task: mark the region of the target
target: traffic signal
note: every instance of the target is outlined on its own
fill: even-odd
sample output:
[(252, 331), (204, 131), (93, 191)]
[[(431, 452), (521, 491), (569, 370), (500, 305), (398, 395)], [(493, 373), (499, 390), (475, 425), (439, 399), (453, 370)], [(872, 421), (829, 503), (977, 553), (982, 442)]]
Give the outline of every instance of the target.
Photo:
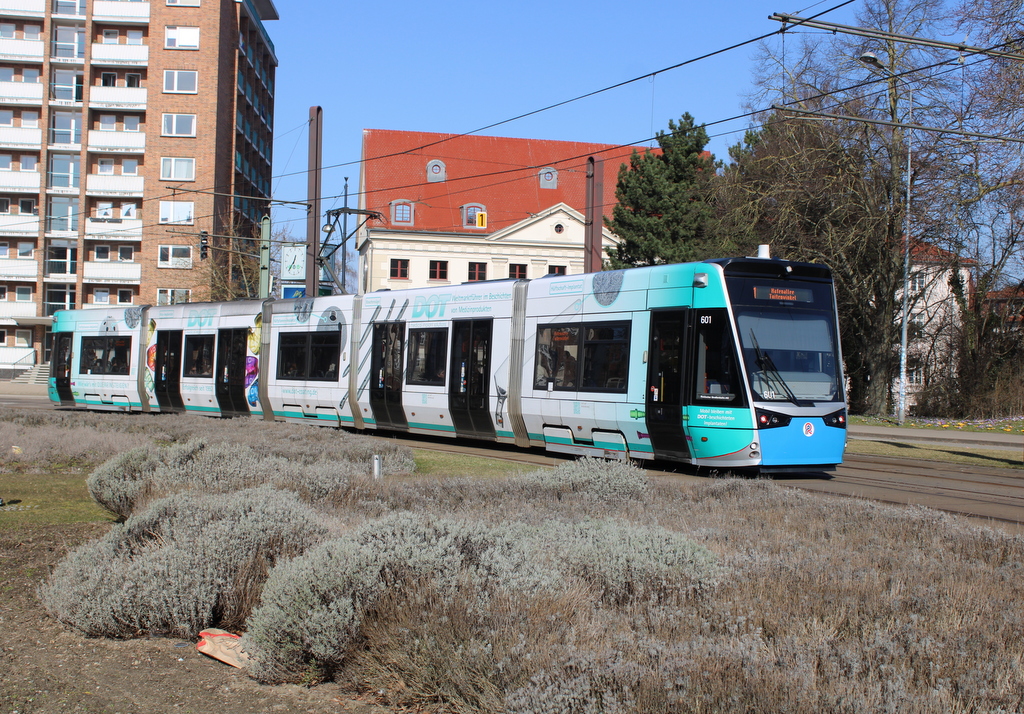
[(206, 260), (208, 256), (209, 246), (209, 237), (207, 231), (201, 231), (200, 236), (200, 260)]

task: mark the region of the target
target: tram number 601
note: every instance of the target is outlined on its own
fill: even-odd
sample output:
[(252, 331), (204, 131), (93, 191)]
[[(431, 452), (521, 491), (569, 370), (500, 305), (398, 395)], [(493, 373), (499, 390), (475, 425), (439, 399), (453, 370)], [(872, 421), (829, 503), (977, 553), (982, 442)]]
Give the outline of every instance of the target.
[(700, 324), (704, 325), (708, 325), (712, 323), (712, 316), (708, 315), (702, 315), (700, 318)]

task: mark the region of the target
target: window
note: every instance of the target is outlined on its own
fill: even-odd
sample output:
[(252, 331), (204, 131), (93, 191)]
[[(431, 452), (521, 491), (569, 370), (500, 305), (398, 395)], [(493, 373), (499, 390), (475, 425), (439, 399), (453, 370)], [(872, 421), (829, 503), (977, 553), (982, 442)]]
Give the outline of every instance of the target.
[(35, 111), (21, 111), (21, 126), (24, 128), (38, 128), (39, 113)]
[[(140, 30), (129, 30), (126, 32), (127, 42), (128, 45), (143, 45), (143, 32)], [(134, 75), (138, 77), (141, 75)]]
[(408, 279), (409, 275), (409, 259), (391, 259), (390, 264), (390, 278), (395, 279)]
[(277, 375), (279, 379), (321, 381), (335, 382), (338, 380), (341, 349), (341, 330), (324, 332), (281, 333), (278, 349)]
[(31, 242), (19, 242), (17, 247), (19, 259), (33, 259), (35, 244)]
[(12, 127), (14, 124), (14, 114), (13, 110), (0, 110), (0, 126), (5, 126)]
[(566, 275), (566, 266), (549, 265), (548, 270), (548, 275)]
[[(185, 335), (184, 375), (190, 377), (213, 377), (213, 363), (215, 340), (215, 335)], [(158, 303), (161, 293), (189, 292), (189, 291), (158, 290)], [(158, 304), (172, 304), (168, 297), (168, 301)], [(186, 299), (177, 302), (187, 302)]]
[(396, 224), (413, 225), (413, 203), (406, 201), (396, 201), (391, 204), (392, 212), (392, 223)]
[(110, 257), (110, 246), (106, 245), (98, 245), (94, 247), (94, 259), (97, 261), (109, 261)]
[(193, 216), (194, 202), (178, 201), (160, 201), (160, 211), (159, 222), (164, 223), (187, 224), (191, 225), (193, 222)]
[(118, 260), (121, 262), (134, 262), (134, 247), (129, 245), (130, 246), (118, 246)]
[(10, 198), (0, 198), (0, 214), (10, 214)]
[(39, 83), (41, 78), (41, 71), (37, 68), (24, 68), (21, 70), (22, 78), (22, 82), (27, 83)]
[(526, 279), (527, 275), (527, 264), (509, 264), (509, 278), (514, 279)]
[(199, 27), (167, 26), (165, 36), (165, 48), (172, 49), (199, 49)]
[[(53, 80), (50, 91), (53, 99), (79, 102), (83, 101), (84, 79), (82, 73), (76, 70), (53, 69)], [(54, 122), (54, 128), (62, 128), (58, 124)], [(75, 118), (80, 120), (80, 116)], [(67, 141), (63, 143), (71, 143)]]
[(468, 281), (481, 281), (486, 280), (487, 265), (486, 263), (473, 262), (469, 263)]
[(132, 339), (129, 335), (115, 337), (83, 337), (81, 347), (80, 374), (91, 374), (128, 375), (130, 371), (130, 358)]
[(195, 126), (196, 115), (192, 114), (163, 114), (163, 125), (162, 134), (165, 136), (183, 136), (192, 137), (196, 135)]
[(119, 31), (116, 29), (104, 29), (102, 32), (102, 44), (119, 44)]
[(19, 329), (20, 330), (15, 330), (15, 347), (32, 347), (32, 331)]
[(200, 0), (166, 0), (166, 5), (171, 6), (187, 6), (200, 7)]
[(478, 226), (478, 214), (485, 213), (486, 211), (485, 207), (479, 204), (469, 204), (463, 207), (463, 227), (485, 227), (483, 226)]
[(136, 115), (127, 115), (123, 117), (123, 131), (134, 132), (138, 132), (140, 129), (140, 117)]
[(133, 304), (134, 292), (130, 289), (119, 289), (117, 295), (117, 299), (119, 304)]
[[(190, 301), (190, 289), (157, 289), (157, 305), (167, 305), (185, 303)], [(212, 340), (212, 336), (209, 338)]]
[(592, 391), (626, 392), (627, 386), (630, 333), (630, 323), (626, 322), (538, 326), (534, 389), (547, 389), (550, 382), (553, 389), (577, 389)]
[(0, 259), (5, 259), (9, 258), (9, 244), (5, 243), (0, 243)]
[(39, 40), (41, 37), (41, 33), (42, 29), (40, 25), (30, 24), (25, 24), (23, 28), (24, 40)]
[(429, 280), (448, 280), (448, 261), (432, 260), (429, 263)]
[(164, 70), (164, 93), (189, 93), (193, 94), (197, 93), (197, 72), (184, 70)]
[(125, 75), (126, 83), (126, 87), (133, 88), (137, 88), (141, 87), (141, 81), (142, 77), (141, 74), (134, 73), (130, 73)]
[(191, 246), (171, 245), (161, 245), (158, 251), (158, 267), (165, 268), (185, 268), (187, 269), (192, 267), (191, 251)]
[(103, 219), (108, 219), (113, 218), (113, 202), (105, 201), (99, 201), (96, 205), (96, 218)]
[(448, 330), (444, 328), (433, 328), (429, 329), (412, 329), (409, 334), (408, 377), (407, 382), (411, 384), (443, 386), (445, 382), (445, 374), (448, 334)]
[(442, 182), (446, 181), (446, 167), (443, 161), (437, 160), (431, 160), (426, 164), (427, 182)]
[[(121, 202), (121, 215), (122, 219), (134, 219), (136, 216), (136, 202)], [(166, 222), (162, 220), (161, 222)]]
[(539, 187), (543, 189), (556, 189), (558, 186), (558, 172), (556, 169), (549, 167), (544, 167), (539, 172)]
[(105, 87), (117, 87), (117, 74), (110, 72), (103, 72), (101, 76), (100, 86)]
[(32, 286), (17, 286), (15, 290), (16, 297), (16, 301), (21, 302), (30, 302), (32, 299)]
[(0, 39), (15, 39), (15, 25), (12, 23), (0, 23)]
[(191, 181), (195, 179), (195, 159), (191, 158), (167, 157), (161, 158), (161, 180), (168, 180)]
[(115, 131), (117, 122), (116, 115), (100, 115), (98, 127), (100, 131)]
[(101, 158), (97, 160), (97, 173), (100, 175), (114, 175), (114, 159), (110, 158)]
[(25, 199), (19, 199), (19, 211), (20, 215), (38, 215), (38, 209), (37, 200), (33, 198), (29, 198)]
[(46, 231), (77, 231), (79, 223), (78, 198), (74, 196), (48, 196), (47, 224)]
[(138, 159), (132, 159), (124, 158), (121, 162), (121, 175), (137, 175), (138, 171)]
[(109, 304), (110, 300), (109, 299), (110, 296), (109, 289), (103, 288), (95, 288), (93, 292), (93, 304)]
[(0, 154), (0, 170), (6, 171), (10, 171), (12, 168), (12, 155), (8, 154)]
[(38, 159), (35, 155), (20, 155), (20, 167), (22, 171), (36, 171)]
[(14, 82), (14, 67), (0, 67), (0, 82)]
[(922, 272), (915, 272), (910, 277), (910, 294), (919, 294), (924, 292), (927, 282), (926, 275)]

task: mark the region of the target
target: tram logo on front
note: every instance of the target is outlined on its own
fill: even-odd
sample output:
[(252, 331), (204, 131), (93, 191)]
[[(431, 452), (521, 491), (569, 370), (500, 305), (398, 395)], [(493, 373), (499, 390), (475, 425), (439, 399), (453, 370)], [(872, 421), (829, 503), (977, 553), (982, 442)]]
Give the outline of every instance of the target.
[(808, 437), (813, 436), (814, 432), (814, 425), (810, 422), (806, 422), (803, 426), (803, 434)]

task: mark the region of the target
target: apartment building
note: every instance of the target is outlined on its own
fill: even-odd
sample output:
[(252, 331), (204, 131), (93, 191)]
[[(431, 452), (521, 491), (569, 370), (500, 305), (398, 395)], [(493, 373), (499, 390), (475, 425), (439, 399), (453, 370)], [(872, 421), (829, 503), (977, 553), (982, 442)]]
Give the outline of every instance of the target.
[[(238, 275), (232, 236), (252, 237), (270, 196), (276, 55), (263, 22), (279, 18), (272, 0), (0, 0), (0, 365), (24, 367), (49, 358), (50, 317), (60, 309), (165, 304), (218, 297)], [(208, 233), (208, 260), (200, 255), (200, 232)]]

